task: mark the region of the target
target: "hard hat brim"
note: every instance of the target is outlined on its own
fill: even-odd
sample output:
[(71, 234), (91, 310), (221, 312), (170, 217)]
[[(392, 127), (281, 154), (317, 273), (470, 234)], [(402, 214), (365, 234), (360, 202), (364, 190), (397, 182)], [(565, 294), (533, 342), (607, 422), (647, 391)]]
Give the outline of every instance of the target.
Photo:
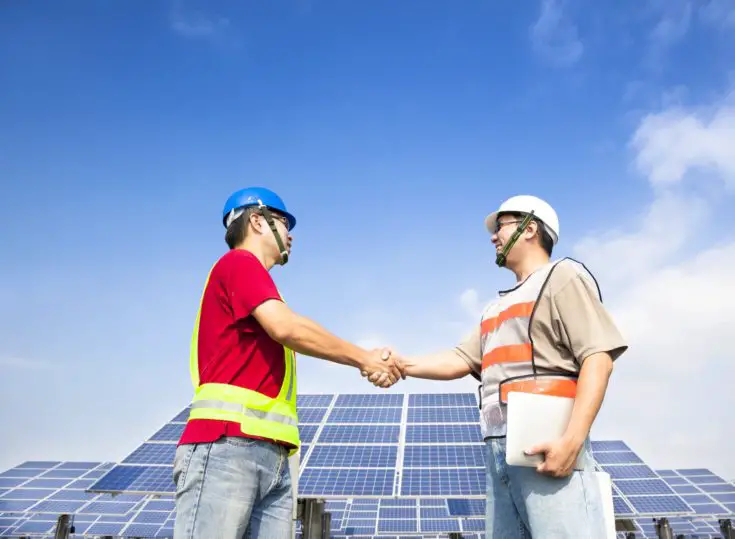
[(485, 219), (485, 225), (487, 229), (491, 234), (495, 234), (495, 229), (499, 212), (496, 211), (489, 214)]
[[(267, 207), (272, 211), (285, 216), (288, 222), (288, 230), (290, 231), (294, 229), (296, 225), (296, 218), (290, 213), (286, 211), (277, 208)], [(257, 206), (257, 204), (248, 204), (234, 209), (236, 210), (243, 209), (248, 207)], [(225, 228), (227, 228), (227, 218), (226, 214), (223, 218), (222, 223)]]

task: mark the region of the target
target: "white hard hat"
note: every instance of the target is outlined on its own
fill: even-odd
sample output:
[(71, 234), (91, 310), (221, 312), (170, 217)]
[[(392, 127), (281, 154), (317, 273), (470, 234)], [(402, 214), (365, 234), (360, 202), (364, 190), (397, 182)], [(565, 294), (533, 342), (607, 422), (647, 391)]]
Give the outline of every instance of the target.
[(504, 213), (521, 213), (526, 214), (533, 211), (535, 217), (542, 222), (552, 239), (555, 246), (559, 238), (559, 222), (557, 214), (553, 208), (545, 201), (537, 197), (529, 195), (518, 195), (510, 198), (501, 204), (498, 210), (488, 215), (485, 220), (486, 227), (491, 234), (494, 234), (498, 215)]

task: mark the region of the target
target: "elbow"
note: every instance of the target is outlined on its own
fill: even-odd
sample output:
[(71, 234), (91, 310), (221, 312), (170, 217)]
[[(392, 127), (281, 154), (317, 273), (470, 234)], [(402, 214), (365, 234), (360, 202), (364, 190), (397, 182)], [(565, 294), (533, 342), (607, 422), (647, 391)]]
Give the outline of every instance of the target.
[(279, 324), (267, 330), (270, 337), (282, 345), (289, 346), (295, 341), (295, 333), (293, 326), (290, 324)]
[(288, 316), (290, 317), (283, 317), (264, 327), (265, 330), (272, 339), (283, 345), (288, 346), (292, 344), (296, 339), (297, 329), (294, 317)]

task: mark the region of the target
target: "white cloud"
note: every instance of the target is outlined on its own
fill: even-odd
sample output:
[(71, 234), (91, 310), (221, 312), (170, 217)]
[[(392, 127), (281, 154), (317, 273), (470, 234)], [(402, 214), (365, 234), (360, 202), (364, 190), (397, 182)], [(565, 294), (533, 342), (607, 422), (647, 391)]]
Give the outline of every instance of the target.
[(608, 436), (625, 439), (648, 461), (657, 467), (708, 467), (728, 477), (735, 475), (735, 465), (728, 456), (735, 453), (735, 444), (727, 429), (733, 404), (732, 383), (735, 372), (730, 341), (732, 301), (735, 296), (735, 243), (731, 236), (710, 238), (718, 244), (698, 247), (696, 241), (706, 227), (711, 201), (693, 196), (689, 187), (704, 179), (704, 170), (727, 182), (735, 178), (735, 163), (732, 150), (735, 146), (735, 112), (727, 99), (708, 107), (688, 110), (676, 105), (644, 117), (631, 140), (637, 166), (654, 188), (654, 198), (635, 230), (591, 235), (575, 246), (576, 255), (589, 265), (600, 279), (604, 298), (632, 348), (618, 362), (606, 403), (594, 431), (595, 437)]
[(542, 0), (539, 17), (531, 27), (530, 32), (531, 40), (535, 51), (549, 63), (559, 66), (568, 66), (577, 62), (582, 56), (584, 48), (578, 34), (577, 27), (565, 12), (565, 0)]
[(642, 120), (631, 141), (632, 146), (637, 152), (635, 163), (639, 171), (648, 176), (653, 184), (669, 184), (679, 182), (690, 172), (696, 171), (713, 172), (728, 182), (735, 182), (735, 103), (735, 91), (713, 106), (687, 109), (681, 106), (674, 106), (665, 110), (649, 114)]

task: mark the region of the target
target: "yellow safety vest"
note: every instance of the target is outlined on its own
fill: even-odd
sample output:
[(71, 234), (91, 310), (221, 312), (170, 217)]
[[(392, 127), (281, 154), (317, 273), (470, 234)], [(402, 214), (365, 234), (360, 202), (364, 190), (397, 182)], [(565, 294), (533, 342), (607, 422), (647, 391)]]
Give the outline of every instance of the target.
[[(271, 398), (255, 391), (228, 384), (216, 383), (200, 384), (198, 362), (198, 341), (199, 327), (203, 297), (203, 292), (196, 318), (190, 349), (190, 374), (195, 393), (191, 406), (189, 420), (198, 419), (207, 419), (240, 422), (242, 433), (288, 443), (296, 447), (289, 452), (293, 455), (300, 446), (296, 400), (296, 376), (295, 353), (284, 345), (285, 373), (283, 383), (277, 397)], [(204, 290), (209, 282), (212, 269), (206, 279)]]

